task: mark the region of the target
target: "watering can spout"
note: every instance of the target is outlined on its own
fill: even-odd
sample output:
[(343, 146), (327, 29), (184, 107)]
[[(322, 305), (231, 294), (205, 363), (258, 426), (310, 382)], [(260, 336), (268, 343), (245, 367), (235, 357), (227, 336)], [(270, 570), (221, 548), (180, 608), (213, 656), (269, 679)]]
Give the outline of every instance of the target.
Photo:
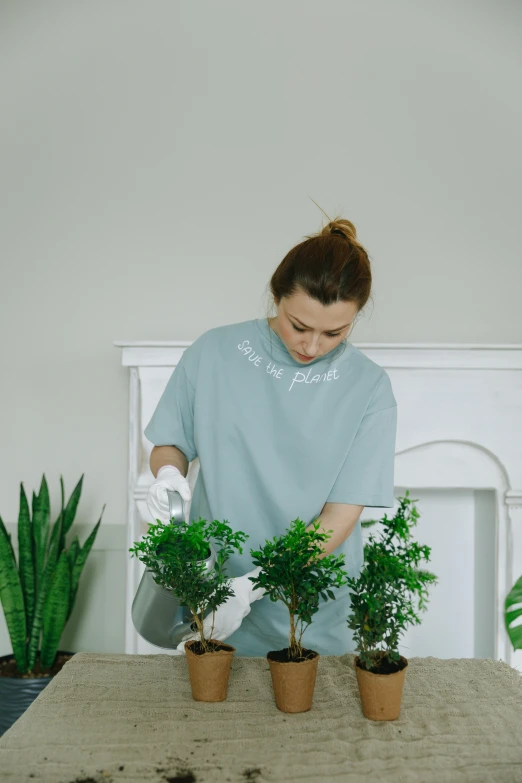
[[(184, 636), (193, 632), (191, 613), (187, 606), (182, 605), (172, 588), (163, 587), (154, 581), (153, 572), (149, 569), (145, 568), (132, 604), (131, 615), (134, 626), (139, 635), (152, 645), (165, 649), (176, 649)], [(185, 502), (177, 491), (167, 491), (172, 524), (179, 524), (185, 522), (186, 513)], [(210, 554), (205, 561), (205, 569), (210, 572), (214, 567), (216, 558), (214, 549), (210, 545)]]

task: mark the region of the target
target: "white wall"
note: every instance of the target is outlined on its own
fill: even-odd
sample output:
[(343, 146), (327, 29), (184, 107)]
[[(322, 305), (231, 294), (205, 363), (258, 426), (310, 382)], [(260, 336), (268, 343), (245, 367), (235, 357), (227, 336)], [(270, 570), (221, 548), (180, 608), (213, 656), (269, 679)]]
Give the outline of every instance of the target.
[(0, 513), (7, 522), (16, 521), (20, 480), (30, 492), (46, 472), (57, 512), (60, 472), (69, 493), (83, 471), (86, 476), (78, 520), (92, 526), (106, 502), (105, 525), (124, 525), (126, 507), (128, 380), (114, 339), (193, 339), (210, 327), (265, 315), (267, 281), (286, 251), (324, 223), (310, 196), (330, 214), (339, 213), (353, 221), (374, 263), (374, 304), (351, 336), (354, 342), (417, 342), (513, 343), (522, 342), (520, 234), (522, 108), (518, 98), (522, 74), (522, 5), (504, 0), (414, 3), (410, 1), (218, 2), (181, 3), (173, 0), (5, 1), (0, 6), (0, 86), (1, 236), (0, 319), (2, 381), (0, 387)]

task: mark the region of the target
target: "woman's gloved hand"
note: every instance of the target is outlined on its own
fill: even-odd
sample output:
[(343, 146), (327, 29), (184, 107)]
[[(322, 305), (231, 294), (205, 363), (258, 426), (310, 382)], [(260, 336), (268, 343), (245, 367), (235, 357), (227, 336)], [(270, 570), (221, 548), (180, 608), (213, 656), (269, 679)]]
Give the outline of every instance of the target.
[(188, 516), (188, 511), (192, 495), (189, 483), (176, 466), (166, 465), (159, 469), (155, 481), (150, 485), (146, 500), (148, 508), (154, 520), (159, 519), (166, 524), (171, 520), (167, 490), (178, 492), (186, 503), (187, 512), (185, 516)]
[[(210, 613), (203, 621), (203, 627), (205, 638), (209, 639), (214, 619), (214, 628), (211, 638), (222, 641), (235, 632), (240, 626), (242, 621), (249, 613), (253, 602), (263, 597), (265, 590), (261, 587), (255, 588), (249, 577), (257, 577), (262, 568), (258, 567), (252, 571), (242, 576), (231, 579), (231, 588), (235, 593), (218, 607), (214, 614)], [(184, 653), (184, 645), (187, 640), (200, 639), (199, 631), (184, 636), (182, 642), (177, 646), (177, 650)]]

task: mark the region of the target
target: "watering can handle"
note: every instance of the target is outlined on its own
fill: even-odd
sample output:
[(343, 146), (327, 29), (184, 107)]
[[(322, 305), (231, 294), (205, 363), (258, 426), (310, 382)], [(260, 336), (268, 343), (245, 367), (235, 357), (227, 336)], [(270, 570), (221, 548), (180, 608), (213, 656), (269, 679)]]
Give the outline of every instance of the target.
[(169, 505), (169, 510), (171, 521), (179, 524), (185, 522), (185, 503), (179, 492), (172, 490), (167, 490)]

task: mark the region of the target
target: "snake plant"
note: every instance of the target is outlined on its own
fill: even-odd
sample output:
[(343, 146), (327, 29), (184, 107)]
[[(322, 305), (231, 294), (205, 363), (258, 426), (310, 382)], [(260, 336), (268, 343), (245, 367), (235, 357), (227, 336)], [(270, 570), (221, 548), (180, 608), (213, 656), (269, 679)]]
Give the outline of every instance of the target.
[(43, 474), (38, 494), (32, 493), (31, 510), (22, 482), (20, 486), (20, 501), (18, 523), (18, 567), (9, 533), (0, 516), (0, 597), (18, 671), (23, 675), (33, 670), (39, 653), (40, 670), (50, 669), (55, 659), (62, 633), (74, 607), (80, 575), (93, 544), (103, 515), (104, 506), (99, 520), (82, 547), (77, 535), (66, 548), (66, 535), (72, 526), (82, 491), (83, 474), (65, 505), (63, 477), (61, 477), (61, 511), (51, 531), (49, 526), (51, 511), (47, 481)]

